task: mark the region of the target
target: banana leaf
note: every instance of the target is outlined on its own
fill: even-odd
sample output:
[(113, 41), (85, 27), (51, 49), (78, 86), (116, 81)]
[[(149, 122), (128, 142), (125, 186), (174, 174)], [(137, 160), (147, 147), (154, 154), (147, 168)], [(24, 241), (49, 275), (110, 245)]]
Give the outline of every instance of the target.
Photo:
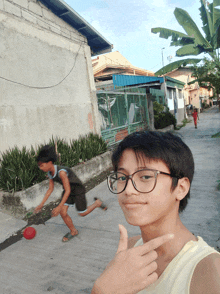
[(198, 55), (204, 51), (202, 47), (200, 46), (196, 46), (192, 44), (188, 44), (190, 45), (186, 45), (176, 51), (176, 56), (181, 56), (194, 55)]
[(219, 18), (216, 23), (218, 25), (216, 30), (212, 38), (212, 41), (211, 42), (214, 50), (218, 49), (219, 47), (220, 49), (220, 18)]
[(155, 34), (160, 33), (159, 36), (161, 38), (169, 39), (167, 38), (172, 37), (171, 41), (174, 42), (184, 42), (183, 44), (179, 43), (176, 45), (173, 46), (185, 45), (185, 43), (186, 41), (194, 43), (194, 37), (191, 37), (185, 34), (174, 30), (158, 27), (150, 29), (152, 30), (150, 31)]
[(206, 38), (210, 43), (212, 37), (214, 33), (213, 19), (210, 12), (206, 9), (206, 2), (204, 0), (200, 0), (201, 4), (201, 7), (199, 8), (200, 12), (201, 19), (203, 23), (203, 31), (205, 32)]
[(188, 59), (179, 60), (174, 62), (170, 63), (156, 72), (155, 71), (155, 76), (158, 76), (163, 75), (176, 69), (180, 68), (181, 66), (185, 66), (189, 64), (196, 64), (200, 62), (202, 60), (200, 59), (195, 59), (191, 58), (193, 59), (188, 58)]
[(190, 16), (185, 10), (178, 8), (176, 8), (174, 12), (174, 14), (179, 24), (181, 25), (188, 35), (189, 36), (194, 37), (194, 39), (195, 45), (199, 45), (204, 48), (204, 52), (206, 52), (207, 49), (212, 49), (212, 47), (210, 43), (205, 39), (199, 30), (197, 26)]

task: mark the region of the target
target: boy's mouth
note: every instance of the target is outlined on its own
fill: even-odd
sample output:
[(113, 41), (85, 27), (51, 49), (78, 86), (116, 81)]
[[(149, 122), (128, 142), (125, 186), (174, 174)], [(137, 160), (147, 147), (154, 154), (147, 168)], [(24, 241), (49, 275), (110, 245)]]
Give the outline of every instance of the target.
[(123, 203), (124, 207), (127, 209), (134, 209), (139, 207), (143, 205), (145, 205), (148, 203), (146, 202), (136, 202), (126, 201), (124, 202)]

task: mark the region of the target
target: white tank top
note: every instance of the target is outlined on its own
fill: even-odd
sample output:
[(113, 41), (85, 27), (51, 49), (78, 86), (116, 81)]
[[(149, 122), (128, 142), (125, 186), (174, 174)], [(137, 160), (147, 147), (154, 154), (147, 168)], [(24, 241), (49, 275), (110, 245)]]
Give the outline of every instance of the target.
[[(198, 241), (190, 241), (186, 243), (179, 253), (175, 257), (168, 265), (157, 281), (142, 291), (138, 292), (138, 294), (190, 294), (190, 285), (194, 270), (197, 264), (204, 258), (212, 253), (216, 253), (220, 254), (213, 248), (208, 245), (202, 238), (198, 236)], [(141, 245), (143, 245), (143, 241), (141, 237), (137, 242), (134, 247)]]

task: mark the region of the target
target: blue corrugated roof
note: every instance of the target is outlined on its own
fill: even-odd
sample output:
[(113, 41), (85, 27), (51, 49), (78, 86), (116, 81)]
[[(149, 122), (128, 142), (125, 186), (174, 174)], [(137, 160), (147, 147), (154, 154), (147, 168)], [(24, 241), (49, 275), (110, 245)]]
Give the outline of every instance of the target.
[(47, 7), (56, 15), (61, 18), (77, 30), (83, 35), (87, 38), (89, 46), (90, 46), (92, 52), (92, 56), (112, 51), (112, 44), (105, 39), (98, 31), (87, 22), (63, 0), (39, 0)]
[(113, 82), (114, 86), (127, 86), (132, 85), (145, 84), (155, 82), (163, 83), (164, 79), (161, 77), (143, 76), (125, 75), (113, 75)]

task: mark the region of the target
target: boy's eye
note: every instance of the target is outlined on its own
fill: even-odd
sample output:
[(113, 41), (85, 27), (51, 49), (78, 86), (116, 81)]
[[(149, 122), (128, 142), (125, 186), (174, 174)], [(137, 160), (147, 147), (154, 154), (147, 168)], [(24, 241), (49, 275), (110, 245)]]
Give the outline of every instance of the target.
[(150, 179), (151, 178), (153, 177), (147, 175), (143, 175), (141, 178), (141, 179), (146, 180)]
[(126, 181), (126, 176), (121, 175), (123, 176), (118, 176), (117, 180), (120, 181)]

